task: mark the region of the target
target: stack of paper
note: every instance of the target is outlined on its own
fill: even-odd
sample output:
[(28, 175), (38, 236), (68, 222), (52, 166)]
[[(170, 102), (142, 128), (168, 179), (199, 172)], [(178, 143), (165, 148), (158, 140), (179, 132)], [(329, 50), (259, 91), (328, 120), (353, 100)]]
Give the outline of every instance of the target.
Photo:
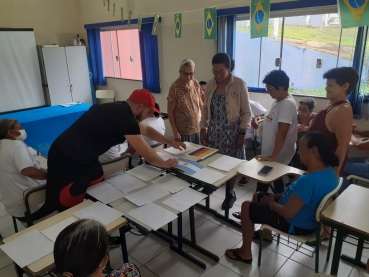
[(207, 166), (209, 166), (223, 171), (227, 172), (244, 162), (244, 160), (242, 160), (228, 156), (224, 155), (223, 156), (214, 161)]
[(109, 183), (105, 182), (103, 182), (88, 188), (86, 192), (93, 197), (105, 204), (111, 203), (112, 202), (118, 199), (123, 198), (125, 194)]
[(54, 242), (55, 242), (57, 237), (62, 230), (63, 230), (72, 223), (77, 221), (75, 218), (71, 217), (68, 218), (58, 223), (40, 232), (44, 235), (49, 239)]
[(0, 247), (19, 267), (23, 268), (29, 265), (53, 252), (54, 243), (38, 231), (36, 230), (32, 230), (21, 236), (5, 244), (0, 246)]
[(86, 218), (92, 219), (98, 221), (104, 225), (105, 226), (117, 219), (123, 216), (123, 214), (114, 209), (109, 207), (106, 205), (99, 202), (96, 202), (74, 213), (75, 216), (81, 219), (88, 219)]
[(132, 191), (143, 187), (147, 185), (140, 180), (128, 174), (124, 173), (117, 176), (111, 178), (106, 181), (112, 185), (125, 194), (127, 194)]
[(153, 184), (157, 184), (160, 187), (166, 190), (171, 193), (175, 193), (182, 190), (183, 189), (190, 186), (190, 184), (176, 177), (171, 174), (168, 174), (164, 176), (151, 181)]
[(155, 231), (160, 228), (177, 218), (177, 215), (153, 203), (151, 203), (133, 210), (127, 213), (129, 216), (139, 221), (153, 229)]
[(157, 185), (151, 185), (144, 189), (138, 191), (129, 195), (125, 196), (126, 199), (134, 204), (138, 206), (142, 206), (152, 202), (165, 196), (169, 194), (170, 193), (166, 190), (162, 188)]
[(209, 184), (213, 184), (226, 176), (227, 175), (222, 174), (212, 170), (205, 168), (201, 170), (190, 176), (194, 177), (194, 178)]
[(204, 194), (194, 190), (190, 188), (186, 188), (181, 191), (168, 198), (161, 203), (172, 208), (180, 212), (183, 212), (198, 203), (202, 200), (208, 196)]
[(129, 174), (144, 181), (149, 181), (159, 176), (163, 173), (162, 171), (154, 168), (148, 165), (144, 164), (141, 165), (132, 169), (126, 172)]

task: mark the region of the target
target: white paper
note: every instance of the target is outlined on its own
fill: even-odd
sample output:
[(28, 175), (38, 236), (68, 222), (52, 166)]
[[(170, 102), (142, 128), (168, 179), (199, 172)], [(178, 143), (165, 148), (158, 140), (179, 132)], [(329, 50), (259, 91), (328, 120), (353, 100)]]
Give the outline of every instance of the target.
[(102, 202), (106, 204), (110, 203), (118, 199), (123, 198), (125, 194), (109, 183), (105, 182), (103, 182), (90, 187), (89, 187), (86, 192), (93, 197)]
[(222, 174), (212, 170), (205, 168), (201, 170), (200, 170), (190, 176), (202, 181), (209, 184), (213, 184), (219, 180), (225, 177), (227, 175)]
[(148, 187), (131, 194), (124, 197), (127, 199), (127, 200), (138, 206), (142, 206), (152, 202), (165, 196), (169, 194), (169, 193), (166, 189), (161, 188), (157, 185), (150, 185)]
[(151, 181), (153, 184), (157, 184), (160, 187), (166, 190), (171, 193), (175, 193), (182, 190), (183, 189), (190, 186), (190, 184), (184, 181), (177, 177), (176, 177), (171, 174), (168, 174), (164, 176)]
[(244, 160), (242, 160), (228, 156), (224, 155), (223, 156), (214, 161), (207, 166), (209, 166), (227, 172), (244, 162)]
[(186, 188), (181, 191), (175, 194), (162, 202), (161, 203), (174, 209), (180, 212), (183, 212), (187, 210), (207, 197), (207, 195), (189, 188)]
[(5, 244), (0, 246), (0, 249), (4, 251), (19, 267), (23, 268), (29, 265), (53, 252), (54, 243), (42, 234), (37, 230), (31, 230), (25, 234)]
[(155, 231), (160, 228), (176, 219), (177, 215), (153, 203), (151, 203), (146, 205), (130, 211), (126, 214), (146, 225), (150, 227)]
[(170, 159), (176, 159), (176, 157), (168, 153), (161, 152), (157, 152), (155, 153), (165, 161), (169, 160)]
[(201, 146), (196, 147), (192, 145), (191, 145), (187, 142), (185, 142), (186, 146), (186, 149), (181, 150), (173, 148), (173, 147), (168, 148), (164, 149), (164, 150), (173, 155), (185, 154), (189, 152), (193, 151), (201, 147)]
[(75, 218), (71, 217), (68, 218), (62, 221), (57, 224), (50, 227), (40, 232), (53, 242), (55, 243), (57, 237), (61, 231), (74, 222), (78, 221)]
[(141, 165), (134, 168), (126, 172), (129, 174), (144, 181), (149, 181), (159, 176), (164, 173), (162, 171), (154, 168), (148, 165), (144, 164)]
[(118, 189), (125, 194), (127, 194), (132, 191), (142, 187), (146, 186), (146, 184), (140, 180), (128, 174), (124, 173), (117, 176), (111, 178), (106, 181)]
[(74, 213), (74, 215), (80, 219), (92, 219), (98, 221), (104, 225), (105, 226), (112, 222), (120, 217), (124, 216), (123, 215), (122, 213), (100, 202), (96, 202)]

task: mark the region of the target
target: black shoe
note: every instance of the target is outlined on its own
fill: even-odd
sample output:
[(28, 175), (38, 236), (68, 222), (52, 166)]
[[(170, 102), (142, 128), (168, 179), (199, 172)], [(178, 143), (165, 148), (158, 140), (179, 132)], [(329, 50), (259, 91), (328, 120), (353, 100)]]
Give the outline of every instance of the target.
[(118, 236), (110, 236), (108, 237), (109, 241), (109, 247), (117, 247), (121, 246), (121, 238)]
[(247, 185), (249, 181), (249, 179), (245, 177), (241, 177), (243, 178), (239, 181), (238, 185), (243, 186)]
[(228, 195), (222, 204), (222, 209), (225, 210), (228, 205), (229, 210), (230, 209), (234, 206), (233, 205), (237, 199), (236, 194), (233, 195), (229, 194)]

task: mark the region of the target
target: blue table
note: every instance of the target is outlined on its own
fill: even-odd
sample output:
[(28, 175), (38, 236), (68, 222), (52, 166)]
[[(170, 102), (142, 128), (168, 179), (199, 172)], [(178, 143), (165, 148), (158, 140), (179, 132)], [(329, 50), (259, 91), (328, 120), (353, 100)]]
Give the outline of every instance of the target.
[(7, 118), (12, 118), (18, 120), (27, 133), (27, 138), (24, 142), (33, 148), (44, 156), (47, 157), (49, 149), (54, 140), (65, 130), (69, 127), (83, 114), (91, 107), (91, 104), (81, 104), (69, 107), (55, 106), (41, 108), (5, 114), (0, 115), (0, 119)]

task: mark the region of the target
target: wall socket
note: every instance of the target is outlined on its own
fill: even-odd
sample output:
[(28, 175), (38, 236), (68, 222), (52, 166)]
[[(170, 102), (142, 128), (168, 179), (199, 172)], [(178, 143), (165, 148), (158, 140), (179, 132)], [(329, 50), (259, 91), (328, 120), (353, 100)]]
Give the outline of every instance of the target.
[(316, 66), (316, 68), (322, 68), (322, 59), (317, 59)]

